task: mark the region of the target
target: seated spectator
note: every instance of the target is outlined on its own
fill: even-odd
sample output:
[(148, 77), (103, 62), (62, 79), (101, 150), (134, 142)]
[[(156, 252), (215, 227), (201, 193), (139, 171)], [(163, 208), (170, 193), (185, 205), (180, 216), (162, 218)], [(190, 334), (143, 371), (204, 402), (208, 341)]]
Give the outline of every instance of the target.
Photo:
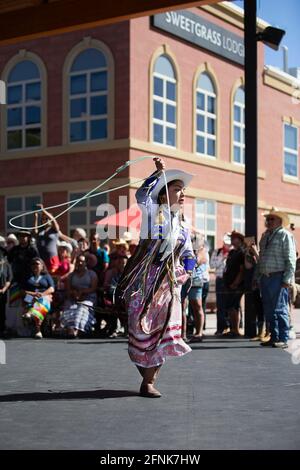
[(98, 236), (97, 233), (93, 233), (90, 237), (90, 245), (89, 252), (97, 257), (97, 262), (96, 266), (94, 266), (93, 270), (97, 273), (100, 285), (103, 285), (105, 273), (109, 266), (109, 263), (110, 259), (108, 254), (106, 250), (103, 249), (100, 245), (100, 241)]
[(107, 295), (110, 300), (113, 300), (114, 293), (115, 291), (122, 274), (124, 270), (128, 260), (128, 257), (123, 255), (124, 256), (119, 256), (116, 260), (116, 264), (114, 272), (111, 279), (110, 284), (108, 288)]
[(63, 242), (58, 242), (58, 249), (59, 265), (56, 271), (56, 275), (60, 277), (60, 281), (63, 281), (72, 270), (73, 264), (72, 266), (71, 259), (72, 247), (69, 243), (62, 241)]
[[(113, 306), (114, 300), (114, 294), (120, 279), (125, 267), (128, 260), (127, 256), (120, 256), (116, 259), (114, 271), (110, 283), (104, 293), (105, 300), (106, 306), (109, 302)], [(106, 318), (107, 326), (106, 331), (108, 336), (111, 338), (117, 337), (122, 325), (124, 327), (124, 331), (126, 334), (126, 325), (122, 324), (118, 321), (118, 317), (115, 315), (110, 315)]]
[(69, 336), (73, 338), (77, 337), (79, 331), (87, 333), (91, 331), (93, 326), (95, 323), (95, 318), (93, 308), (96, 304), (97, 296), (96, 292), (98, 280), (95, 272), (87, 268), (85, 256), (81, 254), (76, 258), (75, 271), (71, 273), (68, 279), (68, 288), (67, 299), (61, 319), (61, 324), (63, 328), (67, 329)]
[(24, 299), (25, 305), (25, 311), (22, 318), (27, 322), (30, 320), (34, 322), (35, 328), (35, 338), (40, 339), (42, 338), (41, 326), (47, 314), (51, 310), (52, 295), (54, 292), (54, 281), (47, 271), (44, 263), (41, 258), (34, 258), (31, 263), (31, 273), (24, 286), (25, 295)]

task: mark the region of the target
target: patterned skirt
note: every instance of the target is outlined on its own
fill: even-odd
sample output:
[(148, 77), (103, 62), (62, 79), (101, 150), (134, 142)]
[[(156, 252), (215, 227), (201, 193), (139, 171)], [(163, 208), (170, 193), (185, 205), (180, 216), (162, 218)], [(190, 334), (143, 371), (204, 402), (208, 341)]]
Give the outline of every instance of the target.
[(91, 332), (92, 328), (96, 321), (93, 311), (93, 303), (90, 301), (85, 301), (84, 303), (80, 303), (80, 302), (69, 305), (63, 312), (60, 320), (63, 328), (70, 328), (78, 330), (84, 332)]
[(34, 319), (35, 323), (41, 324), (51, 309), (51, 304), (52, 296), (44, 296), (34, 301), (34, 303), (27, 308), (26, 309), (26, 313), (28, 314)]
[[(163, 364), (168, 356), (172, 357), (181, 356), (191, 351), (191, 349), (183, 340), (181, 336), (182, 318), (181, 298), (180, 295), (181, 286), (174, 288), (173, 299), (169, 321), (162, 337), (160, 337), (165, 325), (172, 296), (171, 290), (166, 276), (156, 292), (153, 298), (145, 316), (141, 320), (140, 317), (144, 307), (144, 300), (142, 294), (138, 291), (131, 296), (128, 306), (129, 355), (132, 361), (137, 365), (146, 368), (158, 366)], [(152, 266), (146, 284), (146, 290), (152, 289), (156, 273), (158, 266)]]

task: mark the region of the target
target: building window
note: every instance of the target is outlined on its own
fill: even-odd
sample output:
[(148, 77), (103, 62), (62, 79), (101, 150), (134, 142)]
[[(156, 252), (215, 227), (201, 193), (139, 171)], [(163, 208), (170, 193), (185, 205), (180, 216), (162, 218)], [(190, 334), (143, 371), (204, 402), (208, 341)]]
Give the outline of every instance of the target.
[[(41, 203), (41, 195), (32, 195), (28, 196), (15, 196), (6, 198), (6, 232), (10, 233), (17, 230), (9, 225), (9, 220), (14, 217), (22, 213), (31, 211), (37, 209), (36, 205)], [(14, 222), (16, 226), (17, 225), (23, 227), (34, 227), (34, 214), (30, 215), (22, 216)]]
[(170, 61), (166, 55), (161, 55), (155, 62), (153, 77), (153, 141), (160, 144), (175, 147), (176, 145), (176, 133), (177, 111), (177, 98), (176, 79), (173, 67)]
[(216, 207), (217, 205), (215, 201), (211, 200), (196, 199), (196, 215), (195, 219), (196, 223), (196, 227), (205, 237), (209, 245), (209, 249), (212, 250), (215, 248), (216, 232)]
[(7, 86), (7, 104), (6, 108), (7, 136), (7, 150), (14, 150), (28, 148), (33, 148), (41, 146), (42, 113), (41, 110), (42, 101), (41, 80), (40, 70), (36, 64), (29, 60), (24, 60), (13, 67), (8, 75)]
[[(102, 218), (96, 215), (97, 208), (100, 204), (104, 204), (108, 202), (108, 199), (106, 194), (101, 195), (82, 200), (82, 201), (75, 205), (69, 212), (69, 232), (71, 236), (73, 232), (77, 227), (84, 228), (89, 236), (92, 232), (96, 230), (96, 221)], [(88, 191), (70, 193), (70, 200), (80, 199), (89, 191)]]
[(243, 87), (239, 87), (236, 91), (234, 98), (233, 109), (233, 162), (240, 164), (245, 164), (245, 95)]
[(298, 177), (298, 128), (292, 125), (284, 124), (284, 175), (287, 176)]
[(82, 142), (106, 139), (108, 135), (108, 69), (105, 55), (100, 50), (93, 48), (89, 48), (78, 54), (74, 60), (71, 67), (69, 77), (69, 138), (70, 142)]
[(210, 157), (216, 157), (216, 95), (214, 86), (211, 79), (206, 72), (200, 74), (197, 84), (196, 95), (196, 149), (197, 153)]
[(233, 205), (232, 208), (232, 229), (236, 231), (243, 234), (245, 233), (245, 209), (243, 205)]

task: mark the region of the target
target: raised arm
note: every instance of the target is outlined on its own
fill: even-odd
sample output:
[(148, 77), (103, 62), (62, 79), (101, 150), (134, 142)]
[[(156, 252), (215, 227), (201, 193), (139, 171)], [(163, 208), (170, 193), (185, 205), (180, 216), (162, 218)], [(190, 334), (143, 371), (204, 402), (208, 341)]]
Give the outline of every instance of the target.
[(153, 159), (156, 167), (156, 171), (147, 178), (141, 187), (137, 190), (136, 195), (136, 199), (138, 203), (147, 206), (150, 202), (151, 204), (151, 199), (150, 195), (157, 183), (162, 171), (165, 169), (165, 164), (164, 160), (157, 157)]
[(43, 214), (45, 214), (49, 219), (51, 221), (52, 227), (56, 232), (59, 232), (60, 230), (60, 228), (58, 223), (52, 214), (47, 211), (43, 206), (43, 204), (37, 204), (37, 206), (41, 208)]

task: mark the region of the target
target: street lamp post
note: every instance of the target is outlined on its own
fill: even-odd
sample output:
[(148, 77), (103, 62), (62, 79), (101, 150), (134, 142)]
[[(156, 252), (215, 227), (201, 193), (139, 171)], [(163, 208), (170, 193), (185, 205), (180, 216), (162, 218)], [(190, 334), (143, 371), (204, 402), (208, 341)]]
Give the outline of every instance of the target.
[[(260, 40), (273, 49), (278, 50), (280, 42), (286, 31), (269, 26), (261, 33), (257, 33), (257, 0), (244, 0), (244, 27), (245, 49), (245, 228), (246, 236), (254, 236), (257, 242), (258, 191), (258, 156), (257, 107), (257, 41)], [(252, 337), (256, 336), (256, 314), (252, 296), (250, 292), (251, 286), (249, 281), (245, 296), (245, 336)]]
[[(257, 52), (256, 23), (257, 11), (256, 0), (244, 0), (245, 61), (245, 230), (246, 236), (254, 236), (257, 242), (257, 222), (258, 190), (257, 184), (258, 178), (257, 137)], [(256, 336), (256, 317), (252, 297), (250, 293), (245, 293), (245, 336), (252, 337)]]

